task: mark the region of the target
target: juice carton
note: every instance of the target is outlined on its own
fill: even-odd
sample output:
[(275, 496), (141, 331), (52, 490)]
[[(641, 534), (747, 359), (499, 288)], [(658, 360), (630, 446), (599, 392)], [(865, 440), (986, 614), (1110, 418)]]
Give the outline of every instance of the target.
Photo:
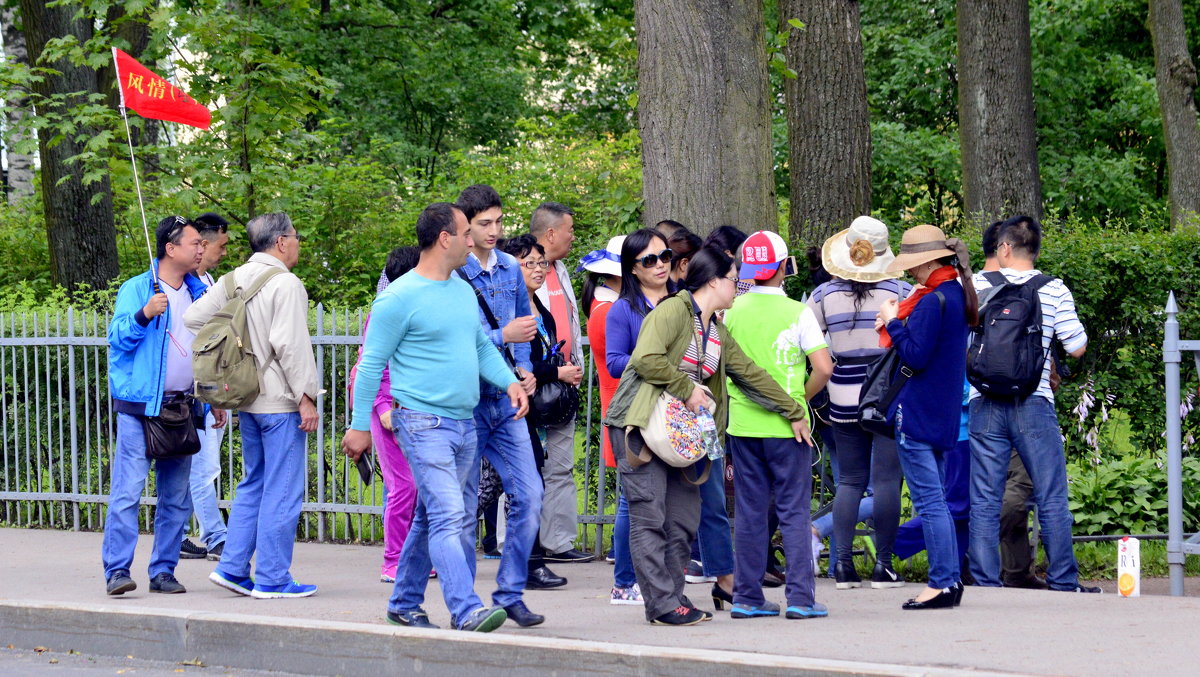
[(1137, 538), (1125, 537), (1118, 541), (1118, 551), (1117, 566), (1119, 595), (1126, 597), (1140, 597), (1140, 543)]

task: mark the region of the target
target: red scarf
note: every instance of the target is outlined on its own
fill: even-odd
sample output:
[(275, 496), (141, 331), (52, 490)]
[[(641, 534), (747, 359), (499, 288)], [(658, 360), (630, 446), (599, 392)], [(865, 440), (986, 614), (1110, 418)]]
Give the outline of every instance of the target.
[[(915, 292), (906, 299), (900, 302), (897, 318), (903, 320), (911, 314), (919, 301), (926, 295), (930, 293), (943, 283), (958, 278), (958, 273), (954, 267), (947, 265), (932, 272), (923, 285), (918, 285)], [(883, 348), (891, 348), (892, 342), (885, 326), (880, 329), (879, 345)]]

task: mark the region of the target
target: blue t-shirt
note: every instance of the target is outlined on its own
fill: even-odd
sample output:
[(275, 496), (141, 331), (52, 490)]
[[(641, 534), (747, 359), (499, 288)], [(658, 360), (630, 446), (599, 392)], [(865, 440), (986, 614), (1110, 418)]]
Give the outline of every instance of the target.
[(362, 359), (357, 372), (351, 429), (369, 431), (370, 417), (383, 366), (390, 367), (391, 393), (402, 407), (459, 420), (471, 419), (480, 395), (479, 381), (480, 377), (503, 390), (517, 380), (480, 324), (475, 296), (468, 283), (455, 276), (443, 281), (431, 280), (420, 275), (414, 270), (399, 278), (377, 297), (372, 307), (371, 321), (364, 339)]

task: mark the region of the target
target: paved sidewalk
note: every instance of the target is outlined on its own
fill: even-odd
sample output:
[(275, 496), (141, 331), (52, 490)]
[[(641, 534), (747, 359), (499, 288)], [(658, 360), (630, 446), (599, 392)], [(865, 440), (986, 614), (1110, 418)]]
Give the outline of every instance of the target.
[[(887, 674), (881, 666), (897, 666), (893, 674), (943, 674), (970, 671), (1049, 675), (1194, 675), (1198, 670), (1200, 599), (1153, 596), (1125, 600), (1113, 594), (1087, 595), (1016, 590), (967, 588), (962, 607), (953, 611), (903, 612), (899, 604), (919, 591), (918, 583), (900, 589), (835, 591), (831, 581), (818, 580), (817, 597), (832, 610), (829, 619), (794, 621), (777, 618), (734, 621), (721, 611), (713, 622), (689, 628), (653, 627), (645, 622), (640, 607), (610, 606), (611, 565), (598, 563), (553, 566), (571, 581), (564, 589), (528, 592), (526, 600), (531, 609), (548, 617), (545, 625), (527, 630), (508, 624), (488, 638), (488, 646), (567, 647), (654, 657), (656, 653), (703, 654), (704, 660), (759, 663), (778, 655), (781, 666), (801, 666), (799, 659), (811, 660), (809, 675), (848, 672)], [(202, 560), (182, 560), (175, 574), (190, 591), (184, 595), (150, 595), (145, 570), (151, 538), (141, 538), (133, 575), (140, 589), (120, 597), (106, 597), (100, 562), (101, 534), (0, 528), (0, 573), (4, 582), (0, 596), (0, 646), (7, 644), (16, 608), (85, 607), (89, 612), (179, 617), (195, 625), (201, 618), (273, 617), (264, 622), (283, 628), (334, 628), (372, 635), (439, 639), (463, 646), (466, 633), (413, 631), (386, 626), (383, 616), (391, 586), (378, 582), (380, 547), (298, 543), (292, 572), (299, 581), (321, 586), (316, 597), (296, 600), (255, 600), (230, 594), (205, 580), (216, 564)], [(426, 606), (434, 622), (445, 627), (450, 623), (435, 580), (431, 581)], [(486, 601), (498, 563), (481, 559), (478, 590)], [(713, 609), (705, 586), (689, 585), (688, 594), (699, 607)], [(782, 602), (781, 590), (768, 590), (768, 599)], [(479, 659), (479, 654), (458, 653), (464, 663)], [(265, 658), (261, 669), (285, 669)]]

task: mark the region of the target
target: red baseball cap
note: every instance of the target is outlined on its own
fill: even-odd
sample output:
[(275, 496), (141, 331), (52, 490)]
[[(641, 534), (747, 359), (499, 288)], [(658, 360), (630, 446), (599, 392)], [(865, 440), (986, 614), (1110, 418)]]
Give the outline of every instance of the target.
[(777, 272), (780, 263), (789, 256), (786, 244), (782, 237), (771, 231), (759, 231), (750, 235), (743, 244), (741, 250), (741, 258), (742, 262), (739, 272), (739, 279), (768, 280)]

